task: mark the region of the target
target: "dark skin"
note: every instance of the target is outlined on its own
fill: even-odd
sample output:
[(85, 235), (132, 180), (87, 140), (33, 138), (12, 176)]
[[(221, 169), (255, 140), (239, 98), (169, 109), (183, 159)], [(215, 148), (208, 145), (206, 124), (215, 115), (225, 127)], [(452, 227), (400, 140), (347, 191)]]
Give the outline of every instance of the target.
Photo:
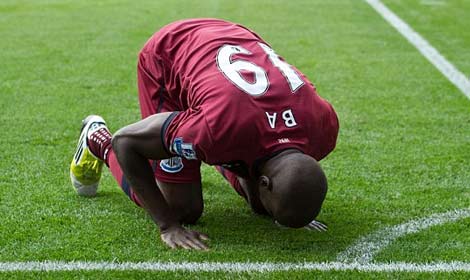
[[(200, 182), (186, 185), (157, 183), (148, 160), (164, 159), (171, 157), (166, 151), (161, 140), (161, 129), (164, 122), (171, 113), (163, 113), (154, 115), (123, 128), (114, 135), (112, 142), (113, 149), (124, 173), (132, 186), (135, 193), (154, 222), (159, 226), (162, 241), (171, 248), (183, 248), (187, 249), (208, 250), (207, 246), (203, 241), (209, 239), (206, 235), (183, 227), (182, 223), (194, 223), (202, 212), (202, 194)], [(193, 205), (192, 208), (197, 211), (187, 210), (186, 205)]]
[[(171, 184), (156, 181), (149, 160), (168, 159), (173, 156), (168, 154), (161, 140), (161, 132), (164, 122), (172, 112), (157, 114), (125, 127), (118, 131), (112, 139), (112, 146), (123, 172), (145, 209), (160, 229), (160, 235), (163, 242), (171, 248), (178, 248), (202, 250), (209, 250), (204, 241), (208, 239), (206, 235), (183, 227), (182, 224), (194, 224), (201, 215), (203, 210), (203, 203), (201, 182), (197, 182), (185, 184)], [(275, 211), (281, 205), (278, 198), (284, 194), (272, 190), (276, 177), (282, 176), (285, 171), (292, 163), (287, 164), (281, 159), (301, 154), (298, 150), (288, 149), (267, 160), (259, 169), (261, 176), (255, 179), (238, 177), (240, 183), (247, 196), (247, 202), (255, 213), (275, 217)], [(309, 223), (314, 217), (308, 218)], [(294, 200), (292, 203), (297, 204)]]
[(268, 198), (269, 198), (272, 190), (272, 182), (270, 178), (274, 173), (279, 172), (278, 168), (277, 159), (293, 153), (301, 153), (297, 150), (293, 149), (287, 149), (273, 157), (263, 164), (260, 167), (259, 173), (264, 174), (255, 180), (251, 178), (247, 179), (237, 176), (238, 180), (244, 191), (247, 196), (247, 201), (254, 213), (264, 215), (272, 216), (269, 209), (272, 209), (271, 203)]

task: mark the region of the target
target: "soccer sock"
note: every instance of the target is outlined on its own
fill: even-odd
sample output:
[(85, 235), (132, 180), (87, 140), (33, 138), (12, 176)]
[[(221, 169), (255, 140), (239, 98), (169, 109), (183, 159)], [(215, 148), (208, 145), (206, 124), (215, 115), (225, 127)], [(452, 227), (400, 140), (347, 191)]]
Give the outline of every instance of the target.
[(108, 154), (111, 149), (111, 142), (112, 136), (109, 131), (106, 127), (102, 127), (90, 133), (87, 138), (88, 143), (87, 143), (91, 153), (100, 159), (104, 161), (109, 168), (109, 159)]
[(137, 206), (142, 207), (142, 205), (137, 196), (136, 196), (124, 175), (115, 155), (114, 152), (110, 146), (108, 153), (107, 154), (108, 163), (107, 164), (113, 176), (116, 180), (121, 188), (124, 192)]
[(136, 205), (141, 206), (141, 204), (137, 197), (133, 191), (124, 175), (115, 155), (111, 145), (112, 135), (106, 127), (102, 127), (90, 133), (87, 138), (89, 148), (92, 154), (105, 162), (114, 177), (121, 188), (124, 192)]

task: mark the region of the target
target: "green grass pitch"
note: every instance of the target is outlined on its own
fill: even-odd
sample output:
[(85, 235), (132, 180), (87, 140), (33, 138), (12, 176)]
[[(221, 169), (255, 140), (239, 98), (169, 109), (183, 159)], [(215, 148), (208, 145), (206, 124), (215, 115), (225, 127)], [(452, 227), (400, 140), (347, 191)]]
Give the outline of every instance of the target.
[[(131, 1), (1, 0), (0, 8), (0, 263), (38, 261), (181, 262), (330, 262), (361, 237), (385, 228), (455, 209), (467, 209), (470, 205), (470, 101), (460, 92), (364, 1), (355, 0), (309, 1), (227, 1)], [(247, 206), (211, 167), (203, 166), (205, 212), (195, 229), (206, 233), (211, 237), (209, 253), (164, 248), (155, 226), (142, 210), (134, 206), (117, 186), (109, 172), (105, 172), (97, 198), (78, 198), (71, 186), (68, 173), (82, 118), (89, 114), (100, 114), (106, 119), (112, 132), (139, 119), (136, 83), (136, 61), (138, 52), (148, 38), (159, 28), (172, 21), (192, 17), (217, 17), (241, 23), (254, 30), (270, 43), (276, 52), (307, 75), (316, 85), (320, 95), (329, 100), (338, 112), (341, 126), (337, 147), (322, 163), (329, 180), (330, 188), (320, 217), (331, 229), (326, 233), (280, 229), (269, 220), (252, 214)], [(470, 74), (469, 1), (385, 0), (385, 4), (406, 21), (464, 73)], [(35, 279), (166, 279), (247, 278), (276, 279), (292, 278), (327, 279), (368, 278), (380, 279), (429, 278), (469, 279), (470, 273), (442, 273), (330, 271), (245, 272), (65, 271), (52, 272), (0, 271), (0, 279)], [(416, 263), (470, 261), (470, 219), (466, 218), (400, 237), (377, 254), (373, 261), (382, 263), (399, 262)]]

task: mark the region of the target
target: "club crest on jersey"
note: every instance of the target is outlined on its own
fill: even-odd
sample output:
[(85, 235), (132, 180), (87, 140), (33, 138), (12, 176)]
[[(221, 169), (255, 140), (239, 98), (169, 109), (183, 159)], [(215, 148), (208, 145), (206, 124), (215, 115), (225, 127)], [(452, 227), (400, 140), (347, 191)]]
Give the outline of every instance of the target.
[(195, 151), (194, 151), (192, 143), (184, 143), (182, 138), (181, 137), (177, 137), (173, 142), (172, 148), (172, 152), (176, 153), (176, 154), (185, 158), (189, 160), (195, 160), (197, 159)]
[(160, 162), (160, 166), (162, 169), (164, 171), (168, 173), (176, 173), (180, 172), (183, 168), (184, 166), (182, 160), (182, 158), (177, 156), (178, 157), (174, 157), (167, 159), (161, 160)]

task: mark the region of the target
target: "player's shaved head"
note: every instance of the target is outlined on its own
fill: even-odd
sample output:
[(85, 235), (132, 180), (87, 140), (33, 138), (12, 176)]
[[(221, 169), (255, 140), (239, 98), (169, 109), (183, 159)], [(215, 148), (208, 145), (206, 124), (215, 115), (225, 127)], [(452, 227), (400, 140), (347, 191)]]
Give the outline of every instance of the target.
[(314, 158), (294, 150), (288, 150), (269, 160), (265, 164), (262, 169), (262, 175), (259, 179), (259, 191), (260, 198), (265, 208), (273, 217), (276, 221), (285, 226), (297, 228), (305, 226), (313, 220), (319, 213), (327, 191), (327, 180), (319, 164)]

